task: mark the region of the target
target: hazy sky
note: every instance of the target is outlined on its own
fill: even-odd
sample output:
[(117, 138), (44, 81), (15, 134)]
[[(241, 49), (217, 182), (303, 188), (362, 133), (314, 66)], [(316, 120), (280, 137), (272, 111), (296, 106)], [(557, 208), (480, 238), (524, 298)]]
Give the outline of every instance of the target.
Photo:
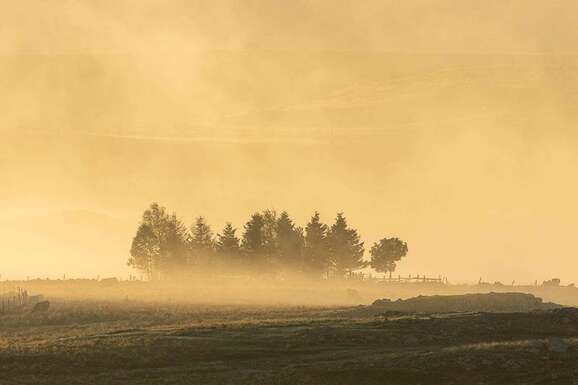
[(400, 267), (400, 273), (444, 275), (455, 281), (494, 280), (528, 282), (558, 277), (569, 283), (578, 278), (578, 203), (578, 146), (578, 31), (575, 20), (578, 8), (576, 1), (466, 1), (462, 0), (354, 1), (113, 0), (57, 2), (23, 0), (0, 3), (0, 209), (0, 273), (2, 277), (111, 275), (128, 274), (126, 263), (130, 241), (142, 211), (152, 201), (160, 201), (190, 224), (195, 216), (204, 215), (217, 231), (228, 219), (240, 228), (252, 211), (266, 208), (287, 209), (302, 225), (316, 208), (328, 223), (339, 210), (359, 229), (368, 246), (382, 236), (398, 236), (408, 241), (410, 253)]

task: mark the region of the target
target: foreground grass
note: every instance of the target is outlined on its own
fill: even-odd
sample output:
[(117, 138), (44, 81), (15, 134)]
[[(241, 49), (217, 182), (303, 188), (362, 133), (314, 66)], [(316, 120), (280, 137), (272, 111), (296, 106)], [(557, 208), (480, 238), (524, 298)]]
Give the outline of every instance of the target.
[(578, 315), (568, 311), (529, 313), (389, 318), (360, 316), (356, 309), (267, 306), (218, 306), (160, 305), (127, 302), (91, 303), (72, 302), (55, 304), (47, 314), (20, 313), (0, 317), (0, 384), (23, 384), (56, 385), (69, 384), (98, 385), (227, 384), (428, 384), (574, 384), (578, 376)]

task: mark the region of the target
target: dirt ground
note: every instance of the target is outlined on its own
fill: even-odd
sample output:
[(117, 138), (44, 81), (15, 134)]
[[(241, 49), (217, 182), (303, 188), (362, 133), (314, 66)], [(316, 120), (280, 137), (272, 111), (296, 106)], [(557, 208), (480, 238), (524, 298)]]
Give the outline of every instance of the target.
[(53, 385), (74, 384), (91, 385), (236, 384), (266, 385), (283, 384), (420, 384), (425, 385), (502, 384), (578, 384), (578, 313), (573, 309), (559, 309), (520, 313), (473, 313), (417, 315), (365, 315), (354, 307), (240, 306), (161, 304), (127, 301), (71, 301), (54, 302), (46, 314), (24, 312), (0, 316), (0, 385)]

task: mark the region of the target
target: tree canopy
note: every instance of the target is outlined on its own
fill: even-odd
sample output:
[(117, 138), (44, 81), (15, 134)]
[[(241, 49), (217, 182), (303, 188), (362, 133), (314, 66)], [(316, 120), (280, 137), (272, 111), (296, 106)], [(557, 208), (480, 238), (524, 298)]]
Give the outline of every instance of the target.
[(160, 279), (168, 275), (173, 275), (185, 267), (187, 260), (187, 229), (174, 213), (169, 215), (165, 208), (156, 203), (152, 203), (149, 208), (144, 212), (136, 234), (133, 239), (130, 251), (129, 265), (137, 268), (144, 272), (149, 279)]
[(241, 236), (237, 236), (237, 229), (227, 222), (222, 231), (215, 236), (205, 217), (199, 215), (188, 229), (175, 213), (170, 213), (156, 202), (144, 211), (131, 245), (128, 265), (139, 270), (150, 280), (165, 279), (209, 271), (214, 274), (220, 270), (238, 269), (271, 274), (301, 273), (314, 278), (346, 277), (355, 271), (370, 266), (378, 272), (390, 272), (394, 270), (397, 262), (407, 253), (407, 244), (396, 238), (384, 238), (374, 244), (370, 251), (371, 261), (364, 260), (364, 245), (357, 230), (350, 227), (344, 214), (338, 213), (333, 224), (329, 226), (322, 222), (319, 212), (314, 212), (304, 229), (296, 225), (288, 212), (283, 211), (279, 214), (273, 209), (253, 213), (243, 227)]
[(328, 251), (328, 242), (327, 238), (328, 226), (320, 221), (320, 217), (319, 212), (316, 211), (307, 224), (305, 229), (304, 264), (309, 275), (317, 276), (324, 274), (329, 274), (329, 270), (332, 265)]
[(236, 230), (231, 223), (227, 223), (222, 232), (223, 233), (217, 234), (217, 240), (215, 244), (216, 250), (223, 255), (234, 256), (238, 255), (240, 246), (240, 241), (236, 234)]
[(331, 263), (336, 275), (340, 277), (350, 274), (353, 271), (361, 269), (367, 266), (367, 262), (363, 260), (364, 251), (364, 243), (360, 241), (360, 238), (356, 230), (349, 227), (346, 219), (343, 213), (338, 213), (335, 222), (331, 227), (327, 236), (329, 254)]
[(397, 238), (384, 238), (375, 243), (370, 250), (371, 259), (370, 264), (372, 268), (378, 272), (391, 272), (395, 271), (396, 263), (407, 254), (408, 248), (406, 243)]

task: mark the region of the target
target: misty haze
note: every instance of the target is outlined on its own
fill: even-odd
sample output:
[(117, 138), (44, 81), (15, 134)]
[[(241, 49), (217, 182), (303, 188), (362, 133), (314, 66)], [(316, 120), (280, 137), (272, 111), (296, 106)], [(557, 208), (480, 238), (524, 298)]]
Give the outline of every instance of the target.
[(22, 1), (0, 3), (0, 385), (321, 384), (459, 385), (464, 384), (578, 384), (578, 242), (578, 130), (577, 2), (441, 0), (373, 1), (176, 0)]

